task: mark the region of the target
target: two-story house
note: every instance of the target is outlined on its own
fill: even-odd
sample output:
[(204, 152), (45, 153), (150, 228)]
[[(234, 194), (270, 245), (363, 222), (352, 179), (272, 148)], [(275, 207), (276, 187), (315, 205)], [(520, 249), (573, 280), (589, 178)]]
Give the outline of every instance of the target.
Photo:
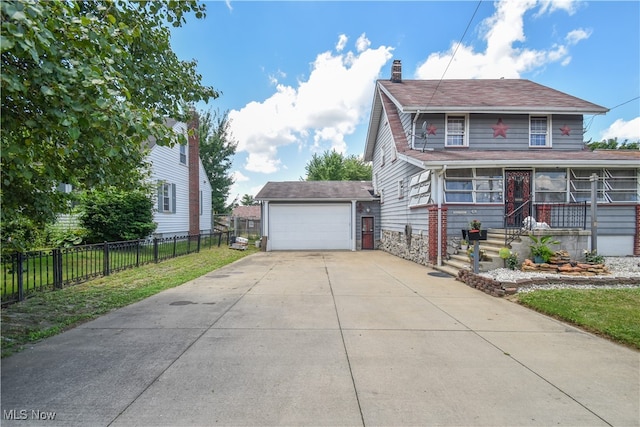
[[(584, 115), (606, 114), (606, 108), (527, 80), (515, 79), (480, 80), (402, 80), (401, 61), (394, 61), (391, 80), (376, 81), (364, 157), (373, 163), (373, 190), (380, 196), (381, 248), (397, 255), (425, 264), (440, 264), (452, 239), (461, 239), (461, 230), (467, 228), (471, 219), (481, 220), (483, 229), (521, 228), (523, 219), (530, 215), (555, 227), (584, 227), (590, 223), (591, 177), (597, 175), (597, 249), (603, 255), (640, 255), (640, 211), (639, 196), (640, 152), (635, 150), (587, 150), (583, 141)], [(579, 223), (565, 222), (568, 212), (581, 212)]]
[(211, 205), (212, 189), (199, 155), (199, 141), (197, 135), (187, 135), (187, 124), (169, 118), (165, 124), (177, 133), (183, 133), (187, 138), (188, 144), (176, 144), (172, 147), (158, 145), (152, 140), (148, 141), (149, 154), (146, 159), (151, 165), (151, 183), (157, 187), (156, 209), (154, 211), (154, 220), (158, 225), (154, 235), (158, 237), (171, 237), (175, 235), (194, 235), (211, 231), (212, 227)]

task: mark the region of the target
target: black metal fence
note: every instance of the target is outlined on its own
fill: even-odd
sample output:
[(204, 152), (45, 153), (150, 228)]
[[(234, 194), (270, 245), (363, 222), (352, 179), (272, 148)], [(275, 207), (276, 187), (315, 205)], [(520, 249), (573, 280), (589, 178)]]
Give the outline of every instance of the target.
[(8, 304), (23, 300), (35, 292), (63, 287), (85, 282), (94, 278), (109, 275), (114, 272), (147, 264), (154, 263), (199, 251), (203, 248), (219, 247), (223, 241), (228, 245), (231, 233), (213, 232), (207, 234), (176, 236), (172, 237), (118, 242), (111, 242), (45, 250), (14, 253), (2, 256), (1, 263), (0, 289), (2, 306)]
[(504, 219), (505, 239), (505, 246), (511, 242), (525, 231), (527, 227), (534, 228), (535, 224), (526, 224), (525, 219), (530, 216), (534, 218), (536, 222), (543, 222), (553, 229), (586, 229), (587, 223), (587, 202), (575, 203), (543, 203), (531, 205), (529, 202), (525, 202), (518, 208), (510, 212), (505, 213)]

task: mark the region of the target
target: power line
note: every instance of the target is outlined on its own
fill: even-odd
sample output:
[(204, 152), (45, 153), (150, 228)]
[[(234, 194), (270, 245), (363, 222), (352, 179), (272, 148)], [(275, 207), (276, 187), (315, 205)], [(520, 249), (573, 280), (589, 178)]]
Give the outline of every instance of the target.
[(636, 97), (624, 102), (613, 107), (609, 109), (610, 111), (614, 109), (624, 105), (640, 98), (640, 96), (636, 96)]
[[(610, 111), (617, 108), (639, 99), (640, 99), (640, 96), (636, 96), (636, 97), (610, 108), (609, 111)], [(591, 126), (593, 121), (597, 115), (602, 115), (600, 114), (593, 114), (589, 120), (588, 124), (585, 128), (583, 132), (584, 133), (588, 132)]]
[(428, 107), (439, 87), (456, 55), (457, 51), (460, 46), (476, 15), (483, 0), (479, 0), (472, 16), (468, 22), (463, 34), (458, 42), (449, 62), (446, 67), (432, 95), (427, 104), (427, 108)]

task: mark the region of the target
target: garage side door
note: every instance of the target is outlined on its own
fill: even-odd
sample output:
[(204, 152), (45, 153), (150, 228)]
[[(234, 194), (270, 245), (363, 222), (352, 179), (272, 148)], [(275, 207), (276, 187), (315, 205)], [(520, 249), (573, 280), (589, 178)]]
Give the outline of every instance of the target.
[(271, 250), (306, 250), (351, 249), (351, 204), (340, 204), (269, 204), (269, 238)]

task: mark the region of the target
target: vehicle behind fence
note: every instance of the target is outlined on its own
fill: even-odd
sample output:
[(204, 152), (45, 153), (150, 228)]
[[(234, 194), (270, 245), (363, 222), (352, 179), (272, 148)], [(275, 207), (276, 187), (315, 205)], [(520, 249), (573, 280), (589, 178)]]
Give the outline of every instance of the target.
[(230, 238), (229, 232), (214, 232), (206, 234), (178, 236), (163, 238), (94, 244), (27, 252), (18, 252), (2, 256), (0, 284), (2, 306), (8, 304), (23, 300), (35, 292), (54, 289), (85, 282), (96, 277), (107, 276), (114, 272), (147, 264), (154, 263), (195, 252), (199, 252), (201, 248), (208, 248), (221, 245), (223, 241), (228, 245)]

